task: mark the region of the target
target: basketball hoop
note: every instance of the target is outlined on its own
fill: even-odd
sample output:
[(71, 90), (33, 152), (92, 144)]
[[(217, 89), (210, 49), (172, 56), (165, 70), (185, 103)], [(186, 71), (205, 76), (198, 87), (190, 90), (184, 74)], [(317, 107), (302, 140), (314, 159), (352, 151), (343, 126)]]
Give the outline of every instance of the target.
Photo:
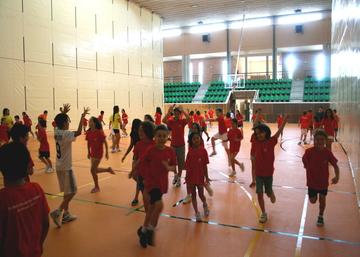
[(225, 88), (229, 89), (236, 90), (240, 89), (245, 88), (245, 75), (243, 74), (229, 74), (231, 75), (226, 75), (226, 80), (224, 81), (225, 85)]

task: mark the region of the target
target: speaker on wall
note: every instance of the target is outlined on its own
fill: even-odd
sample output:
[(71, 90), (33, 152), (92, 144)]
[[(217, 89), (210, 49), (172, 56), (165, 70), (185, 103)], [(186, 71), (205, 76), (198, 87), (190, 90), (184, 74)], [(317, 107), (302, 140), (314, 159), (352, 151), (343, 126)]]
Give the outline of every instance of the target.
[(296, 25), (295, 28), (295, 33), (299, 34), (303, 34), (304, 32), (304, 30), (303, 25)]
[(210, 34), (204, 34), (206, 35), (202, 35), (202, 42), (209, 43), (210, 41)]

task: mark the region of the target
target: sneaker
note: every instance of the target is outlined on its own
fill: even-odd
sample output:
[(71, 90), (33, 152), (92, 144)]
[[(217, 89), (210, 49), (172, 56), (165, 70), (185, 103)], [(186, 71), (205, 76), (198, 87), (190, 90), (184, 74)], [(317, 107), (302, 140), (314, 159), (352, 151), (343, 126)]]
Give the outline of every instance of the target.
[(210, 154), (210, 157), (217, 155), (217, 153), (218, 152), (214, 151)]
[(181, 185), (181, 179), (179, 176), (178, 178), (175, 185), (176, 187), (180, 187)]
[(139, 202), (139, 201), (135, 199), (131, 202), (131, 206), (137, 206)]
[(142, 231), (142, 227), (141, 225), (137, 231), (137, 235), (139, 236), (139, 242), (142, 247), (145, 248), (147, 247), (147, 238), (146, 233), (143, 233)]
[(276, 201), (276, 197), (274, 193), (272, 193), (272, 195), (270, 197), (271, 203), (275, 203)]
[(240, 163), (240, 165), (239, 166), (241, 171), (244, 172), (244, 163)]
[(184, 198), (183, 204), (186, 204), (191, 202), (192, 200), (192, 196), (193, 195), (189, 194)]
[(62, 218), (62, 224), (65, 224), (73, 221), (77, 219), (77, 216), (73, 215), (68, 212), (66, 214), (65, 212)]
[(116, 148), (116, 152), (120, 152), (122, 151), (118, 148)]
[(301, 141), (300, 142), (299, 140), (298, 145), (301, 145)]
[(48, 167), (47, 169), (46, 167), (45, 173), (52, 173), (54, 171), (52, 167)]
[(201, 222), (202, 221), (201, 217), (200, 212), (197, 212), (195, 215), (196, 222)]
[(210, 212), (208, 206), (209, 205), (205, 205), (203, 206), (204, 210), (204, 216), (207, 217), (208, 217)]
[(303, 145), (307, 145), (307, 142), (306, 141), (302, 142), (305, 144)]
[(91, 193), (95, 193), (100, 192), (100, 189), (95, 187), (89, 192)]
[(57, 227), (60, 228), (62, 223), (61, 222), (61, 218), (62, 210), (57, 210), (59, 209), (52, 211), (50, 214), (50, 216)]
[(154, 243), (154, 230), (149, 230), (149, 228), (146, 232), (147, 244), (151, 246), (152, 246), (156, 245)]
[(209, 195), (212, 197), (214, 193), (212, 188), (211, 187), (209, 183), (208, 182), (205, 186), (205, 188)]
[(320, 227), (324, 226), (324, 220), (323, 216), (318, 216), (318, 219), (316, 224), (319, 228)]
[(232, 171), (229, 175), (229, 177), (233, 177), (236, 176), (236, 171)]
[(261, 223), (265, 223), (267, 221), (268, 217), (267, 218), (267, 213), (262, 213), (259, 219), (260, 224)]
[(112, 149), (111, 152), (112, 153), (116, 153), (116, 149)]

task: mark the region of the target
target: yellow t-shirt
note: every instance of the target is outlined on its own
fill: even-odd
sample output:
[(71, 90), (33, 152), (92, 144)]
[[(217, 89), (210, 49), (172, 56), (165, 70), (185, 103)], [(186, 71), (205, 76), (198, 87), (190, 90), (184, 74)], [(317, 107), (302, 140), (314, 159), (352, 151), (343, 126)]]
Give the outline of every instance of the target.
[(5, 116), (3, 116), (2, 119), (5, 119), (5, 123), (10, 129), (13, 125), (13, 120), (11, 116), (9, 115)]
[[(109, 119), (112, 125), (112, 128), (115, 129), (120, 129), (120, 121), (119, 123), (120, 118), (120, 114), (118, 113), (115, 114), (115, 115), (111, 115)], [(112, 117), (114, 116), (114, 118)]]

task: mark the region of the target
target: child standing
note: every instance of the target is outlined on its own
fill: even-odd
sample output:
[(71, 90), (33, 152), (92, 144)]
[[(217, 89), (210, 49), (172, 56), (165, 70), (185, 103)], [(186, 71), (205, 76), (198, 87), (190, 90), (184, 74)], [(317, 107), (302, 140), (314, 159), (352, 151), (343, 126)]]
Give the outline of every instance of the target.
[(14, 124), (12, 117), (10, 115), (10, 110), (8, 108), (4, 108), (3, 110), (3, 114), (2, 119), (4, 119), (5, 125), (7, 125), (7, 126), (10, 130), (11, 128)]
[(3, 175), (5, 187), (0, 190), (0, 240), (1, 244), (0, 251), (0, 256), (14, 256), (18, 257), (41, 256), (43, 252), (43, 244), (47, 235), (49, 227), (49, 221), (48, 216), (49, 208), (42, 188), (36, 183), (26, 182), (28, 164), (30, 155), (25, 145), (18, 142), (12, 142), (0, 148), (0, 169)]
[(288, 117), (286, 116), (282, 125), (276, 133), (272, 137), (270, 128), (264, 124), (259, 125), (254, 128), (256, 139), (253, 144), (254, 144), (254, 154), (256, 165), (255, 164), (256, 186), (256, 191), (258, 200), (262, 213), (259, 220), (260, 223), (264, 223), (268, 220), (267, 214), (265, 210), (265, 206), (263, 194), (264, 192), (264, 186), (265, 188), (265, 192), (270, 199), (272, 203), (275, 203), (276, 199), (275, 195), (272, 188), (274, 168), (274, 162), (275, 158), (274, 153), (274, 149), (277, 143), (279, 135), (284, 128)]
[(337, 160), (334, 156), (330, 150), (325, 147), (327, 143), (327, 135), (325, 131), (321, 130), (317, 130), (314, 135), (314, 146), (306, 150), (302, 158), (303, 163), (306, 170), (307, 183), (309, 199), (312, 204), (315, 204), (319, 194), (319, 215), (317, 221), (317, 226), (324, 226), (324, 220), (323, 216), (326, 205), (326, 197), (328, 189), (329, 183), (329, 163), (334, 167), (335, 177), (331, 179), (332, 184), (337, 184), (339, 180), (339, 168), (337, 164)]
[(59, 207), (50, 213), (51, 218), (58, 228), (63, 224), (76, 220), (77, 217), (69, 213), (69, 203), (75, 195), (77, 191), (76, 180), (72, 168), (72, 144), (81, 133), (82, 131), (82, 120), (89, 112), (89, 108), (85, 108), (82, 114), (79, 122), (77, 131), (69, 131), (69, 118), (67, 114), (70, 110), (70, 105), (66, 103), (63, 107), (63, 112), (55, 116), (56, 128), (55, 132), (56, 152), (56, 171), (60, 189), (61, 192), (64, 192), (64, 197)]
[(127, 136), (126, 127), (128, 123), (128, 116), (125, 110), (126, 109), (123, 109), (121, 110), (122, 114), (122, 122), (123, 126), (122, 127), (124, 132), (124, 136)]
[(307, 136), (308, 129), (309, 125), (309, 116), (308, 116), (306, 111), (304, 111), (302, 116), (299, 119), (299, 124), (301, 131), (300, 142), (299, 140), (298, 145), (301, 145), (302, 140), (304, 144), (307, 144), (306, 140)]
[(225, 121), (222, 109), (218, 108), (217, 110), (216, 108), (216, 113), (217, 119), (213, 120), (218, 122), (218, 133), (214, 135), (211, 139), (211, 140), (213, 151), (210, 156), (213, 156), (217, 154), (215, 147), (215, 141), (217, 140), (221, 140), (224, 148), (227, 153), (227, 155), (229, 155), (228, 151), (227, 140), (228, 140), (227, 135), (227, 128), (225, 124)]
[(107, 172), (111, 174), (116, 174), (111, 167), (105, 168), (99, 168), (99, 165), (103, 156), (103, 147), (105, 147), (105, 156), (107, 160), (109, 159), (108, 150), (108, 146), (106, 141), (106, 137), (102, 128), (100, 121), (96, 117), (91, 117), (89, 124), (89, 129), (86, 133), (86, 137), (85, 140), (87, 141), (88, 157), (91, 161), (91, 172), (94, 182), (95, 186), (91, 191), (91, 193), (96, 193), (100, 191), (98, 180), (98, 173), (102, 173)]
[(335, 109), (334, 108), (333, 112), (335, 120), (335, 130), (334, 128), (335, 132), (335, 136), (334, 137), (336, 138), (334, 138), (337, 143), (337, 136), (339, 128), (340, 120), (339, 116), (337, 114), (337, 110)]
[(242, 114), (241, 114), (239, 110), (236, 110), (236, 118), (238, 122), (238, 127), (243, 128), (243, 122), (244, 118)]
[(147, 168), (144, 177), (145, 190), (149, 196), (149, 205), (143, 226), (138, 229), (137, 234), (138, 234), (141, 246), (145, 248), (148, 245), (154, 246), (154, 229), (156, 228), (160, 214), (163, 208), (162, 195), (168, 192), (168, 172), (172, 171), (176, 174), (176, 156), (175, 152), (172, 148), (165, 145), (168, 138), (168, 129), (163, 125), (159, 125), (155, 130), (155, 146), (150, 147), (143, 158), (144, 164)]
[(98, 115), (98, 119), (102, 124), (103, 125), (105, 126), (106, 125), (104, 121), (104, 111), (101, 111), (99, 117)]
[(335, 135), (335, 131), (337, 124), (336, 120), (333, 113), (332, 108), (331, 110), (330, 108), (325, 111), (325, 114), (320, 127), (323, 128), (328, 136), (326, 146), (331, 152), (332, 147), (332, 143), (334, 142)]
[(206, 149), (201, 146), (201, 139), (200, 134), (196, 133), (191, 133), (189, 137), (189, 144), (191, 148), (187, 155), (185, 165), (187, 171), (185, 180), (190, 190), (192, 198), (192, 202), (197, 222), (201, 222), (201, 216), (197, 204), (196, 189), (198, 192), (198, 194), (203, 204), (204, 212), (205, 217), (209, 216), (209, 209), (204, 195), (204, 191), (205, 181), (208, 185), (210, 181), (208, 174), (207, 165), (209, 162), (208, 155)]
[(22, 112), (22, 116), (24, 124), (28, 129), (30, 134), (34, 137), (34, 133), (32, 131), (32, 121), (28, 115), (27, 116), (26, 112)]
[(307, 114), (309, 121), (308, 130), (310, 133), (310, 141), (312, 140), (313, 136), (314, 123), (313, 121), (314, 119), (312, 110), (310, 110), (312, 109), (308, 110)]
[(124, 129), (122, 127), (122, 123), (121, 118), (119, 112), (120, 111), (119, 106), (114, 106), (113, 109), (113, 115), (110, 116), (109, 129), (113, 128), (112, 129), (113, 133), (114, 133), (112, 137), (112, 153), (120, 152), (120, 146), (119, 148), (120, 140), (120, 129)]
[(46, 130), (46, 123), (43, 119), (39, 119), (37, 128), (38, 128), (37, 132), (35, 132), (38, 140), (40, 142), (39, 155), (39, 159), (46, 165), (45, 172), (47, 173), (51, 173), (53, 172), (52, 163), (50, 159), (50, 151)]
[(237, 161), (236, 159), (237, 153), (238, 155), (240, 148), (242, 138), (243, 140), (243, 135), (241, 131), (238, 127), (238, 121), (235, 117), (235, 119), (232, 119), (232, 128), (229, 130), (227, 135), (230, 143), (230, 150), (229, 148), (230, 154), (230, 160), (232, 171), (230, 175), (228, 176), (232, 177), (236, 175), (235, 166), (235, 164), (239, 166), (242, 172), (243, 170), (244, 172), (244, 164)]
[(9, 141), (9, 130), (8, 126), (7, 126), (4, 118), (1, 119), (0, 130), (0, 147), (5, 144), (7, 144)]

